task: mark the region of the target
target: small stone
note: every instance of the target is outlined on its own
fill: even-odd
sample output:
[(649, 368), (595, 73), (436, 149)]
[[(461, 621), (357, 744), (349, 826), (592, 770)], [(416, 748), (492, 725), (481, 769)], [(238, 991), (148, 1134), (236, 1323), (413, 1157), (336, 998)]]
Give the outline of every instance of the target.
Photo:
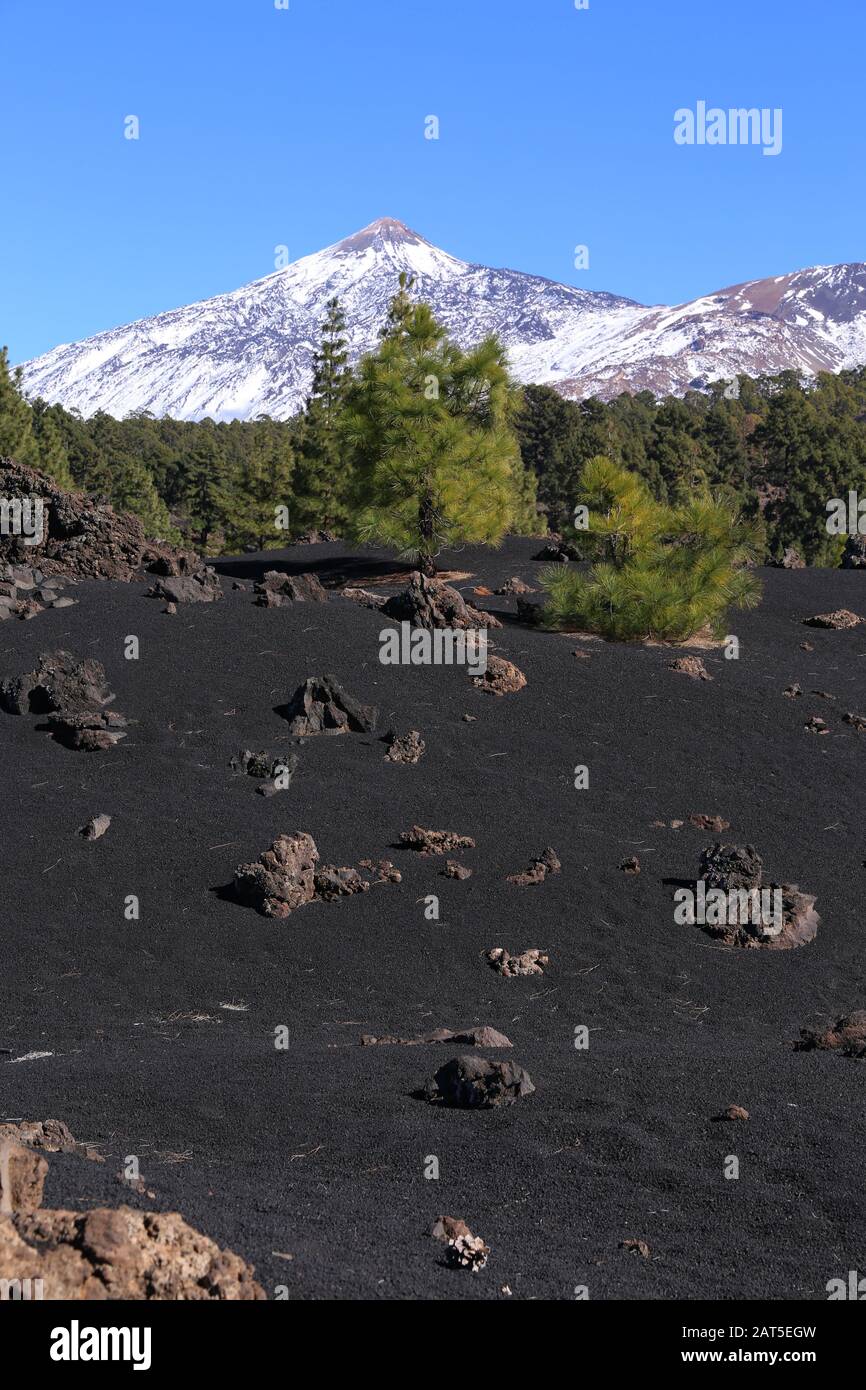
[(631, 856), (620, 862), (619, 867), (622, 872), (629, 875), (639, 875), (641, 871), (640, 859), (636, 856)]
[(686, 675), (695, 680), (711, 681), (713, 679), (707, 671), (703, 661), (699, 658), (691, 656), (678, 658), (668, 663), (669, 669)]
[(111, 823), (111, 817), (105, 814), (100, 814), (93, 817), (84, 825), (79, 828), (78, 834), (88, 840), (94, 840), (99, 838), (105, 834)]
[(730, 829), (730, 822), (717, 815), (711, 815), (700, 813), (692, 813), (689, 817), (689, 823), (697, 829), (718, 834)]
[(515, 977), (542, 974), (549, 963), (549, 957), (536, 947), (528, 949), (518, 955), (511, 955), (506, 949), (498, 947), (487, 952), (486, 958), (491, 967), (498, 973), (506, 977)]
[(720, 1117), (721, 1119), (732, 1122), (745, 1121), (749, 1120), (749, 1112), (741, 1106), (734, 1104), (730, 1104)]
[(415, 764), (419, 762), (425, 751), (426, 745), (419, 731), (411, 730), (399, 737), (393, 730), (385, 737), (389, 744), (385, 759), (394, 763), (409, 764)]
[(440, 871), (443, 876), (462, 881), (468, 879), (472, 874), (472, 870), (468, 867), (461, 864), (457, 861), (449, 859)]
[(824, 719), (812, 714), (804, 725), (804, 729), (808, 732), (819, 735), (825, 735), (829, 733), (829, 727)]
[(651, 1250), (647, 1242), (641, 1239), (629, 1238), (620, 1242), (620, 1248), (625, 1250), (630, 1253), (639, 1254), (643, 1259), (651, 1259)]
[(519, 886), (528, 886), (541, 883), (550, 875), (558, 874), (561, 869), (561, 864), (555, 851), (552, 847), (547, 847), (531, 863), (525, 871), (507, 876), (506, 881)]

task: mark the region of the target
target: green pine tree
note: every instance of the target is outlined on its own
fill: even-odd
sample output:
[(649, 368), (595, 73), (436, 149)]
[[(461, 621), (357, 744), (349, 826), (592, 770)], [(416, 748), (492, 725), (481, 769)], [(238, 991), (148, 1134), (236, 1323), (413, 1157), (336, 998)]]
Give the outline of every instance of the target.
[(443, 547), (468, 542), (497, 544), (514, 519), (523, 482), (519, 450), (512, 423), (518, 396), (507, 370), (504, 351), (497, 339), (491, 336), (466, 354), (450, 341), (426, 304), (407, 304), (408, 284), (402, 280), (377, 350), (363, 358), (347, 395), (342, 436), (352, 473), (351, 533), (356, 540), (379, 542), (416, 561), (424, 574), (435, 574), (435, 557)]
[(578, 504), (587, 507), (588, 527), (577, 530), (583, 549), (592, 553), (595, 561), (588, 574), (562, 565), (546, 567), (541, 577), (549, 596), (543, 619), (548, 627), (587, 631), (623, 641), (648, 637), (682, 642), (709, 627), (716, 636), (724, 632), (725, 611), (731, 606), (753, 607), (760, 597), (760, 584), (745, 566), (753, 560), (759, 540), (752, 525), (743, 520), (735, 503), (702, 491), (677, 507), (657, 502), (641, 477), (601, 456), (589, 461), (582, 472)]
[(20, 464), (36, 466), (36, 451), (32, 435), (32, 411), (22, 392), (20, 368), (10, 369), (7, 349), (4, 345), (0, 350), (0, 457), (10, 457)]
[(314, 357), (312, 385), (302, 421), (294, 483), (295, 502), (294, 513), (298, 528), (340, 529), (346, 518), (346, 473), (342, 465), (339, 430), (347, 387), (350, 379), (345, 318), (338, 299), (333, 297), (328, 303), (319, 348)]

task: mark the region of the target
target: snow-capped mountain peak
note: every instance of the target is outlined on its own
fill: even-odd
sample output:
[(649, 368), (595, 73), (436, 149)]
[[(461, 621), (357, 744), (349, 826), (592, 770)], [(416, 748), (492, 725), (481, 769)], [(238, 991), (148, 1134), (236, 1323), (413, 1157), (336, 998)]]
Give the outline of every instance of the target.
[(491, 332), (499, 333), (519, 380), (552, 383), (566, 396), (612, 395), (624, 390), (682, 391), (720, 377), (794, 369), (806, 373), (866, 362), (866, 264), (823, 266), (732, 286), (683, 305), (646, 307), (612, 294), (583, 290), (526, 273), (465, 262), (445, 252), (397, 219), (385, 216), (323, 250), (301, 258), (237, 290), (97, 334), (82, 342), (63, 345), (24, 365), (25, 390), (88, 415), (100, 409), (119, 417), (140, 409), (181, 418), (249, 418), (263, 412), (284, 419), (301, 407), (309, 388), (313, 355), (329, 299), (338, 296), (345, 312), (352, 359), (375, 346), (388, 305), (403, 272), (414, 277), (413, 295), (426, 300), (457, 341), (466, 347)]

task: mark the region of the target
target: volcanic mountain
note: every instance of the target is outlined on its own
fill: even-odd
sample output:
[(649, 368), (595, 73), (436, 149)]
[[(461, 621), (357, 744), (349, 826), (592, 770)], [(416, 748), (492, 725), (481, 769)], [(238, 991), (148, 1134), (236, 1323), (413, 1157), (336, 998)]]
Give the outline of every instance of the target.
[(401, 271), (415, 276), (414, 295), (427, 301), (455, 339), (464, 347), (495, 331), (504, 341), (514, 373), (522, 382), (551, 383), (565, 396), (609, 398), (625, 390), (676, 394), (740, 372), (756, 375), (792, 369), (804, 375), (866, 363), (866, 263), (819, 267), (729, 287), (682, 305), (647, 307), (617, 295), (580, 289), (522, 272), (467, 263), (439, 249), (399, 221), (384, 217), (344, 240), (236, 290), (63, 345), (23, 365), (25, 391), (89, 415), (101, 409), (119, 418), (140, 409), (184, 419), (288, 417), (302, 406), (310, 384), (313, 356), (328, 299), (339, 295), (347, 320), (352, 359), (373, 347)]

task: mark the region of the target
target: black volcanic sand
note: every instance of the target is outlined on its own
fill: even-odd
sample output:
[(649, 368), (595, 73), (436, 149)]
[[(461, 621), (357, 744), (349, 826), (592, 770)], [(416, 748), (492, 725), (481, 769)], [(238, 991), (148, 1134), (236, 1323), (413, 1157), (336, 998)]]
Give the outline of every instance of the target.
[[(516, 1297), (569, 1298), (584, 1284), (593, 1298), (823, 1298), (827, 1280), (866, 1265), (863, 1063), (792, 1048), (800, 1028), (864, 1005), (866, 738), (840, 721), (847, 709), (866, 714), (866, 628), (826, 633), (801, 626), (803, 616), (843, 606), (866, 613), (866, 574), (767, 571), (761, 608), (731, 617), (742, 657), (702, 652), (712, 684), (668, 671), (669, 649), (589, 642), (590, 661), (574, 659), (575, 640), (507, 623), (492, 639), (529, 677), (526, 690), (500, 699), (475, 690), (462, 669), (382, 667), (377, 658), (381, 616), (343, 599), (264, 610), (229, 582), (275, 566), (334, 568), (360, 582), (370, 560), (350, 564), (334, 544), (224, 562), (225, 600), (167, 616), (142, 586), (87, 582), (74, 589), (79, 605), (0, 628), (0, 675), (31, 670), (40, 652), (63, 647), (103, 662), (131, 731), (113, 752), (72, 753), (38, 730), (36, 718), (0, 715), (4, 777), (0, 1104), (3, 1119), (58, 1117), (107, 1156), (103, 1166), (74, 1157), (53, 1157), (44, 1203), (80, 1207), (101, 1201), (180, 1210), (191, 1223), (252, 1261), (270, 1297), (280, 1285), (294, 1298), (498, 1298), (506, 1284)], [(815, 943), (794, 952), (736, 951), (673, 921), (672, 880), (694, 877), (706, 832), (650, 828), (694, 812), (722, 815), (733, 825), (722, 838), (759, 847), (767, 875), (817, 894), (822, 923)], [(307, 676), (332, 671), (359, 700), (379, 704), (381, 729), (421, 729), (428, 751), (418, 766), (391, 765), (375, 736), (308, 739), (291, 790), (267, 800), (227, 765), (238, 748), (287, 750), (287, 724), (275, 711)], [(309, 830), (325, 863), (393, 857), (404, 881), (271, 922), (223, 895), (238, 863), (255, 859), (280, 831)], [(361, 1033), (411, 1035), (488, 1023), (514, 1041), (509, 1057), (528, 1068), (538, 1092), (507, 1109), (471, 1112), (435, 1108), (412, 1094), (460, 1047), (360, 1047)], [(411, 823), (473, 835), (478, 848), (455, 856), (475, 870), (465, 883), (439, 876), (444, 860), (388, 849)], [(499, 552), (464, 551), (441, 560), (494, 589), (512, 574), (537, 580), (536, 541), (511, 541)], [(439, 1213), (464, 1218), (493, 1251), (482, 1274), (448, 1270), (428, 1230)], [(544, 947), (552, 961), (544, 977), (503, 980), (485, 964), (484, 950)], [(548, 844), (560, 854), (562, 875), (521, 889), (504, 881)], [(126, 1155), (136, 1154), (155, 1200), (126, 1193), (114, 1176)], [(89, 844), (76, 830), (100, 811), (113, 817), (108, 834)], [(713, 1121), (732, 1102), (750, 1110), (746, 1124)], [(812, 712), (829, 720), (829, 737), (803, 731)], [(424, 920), (424, 896), (439, 895), (441, 921)], [(479, 605), (513, 615), (513, 599), (478, 598)], [(634, 1237), (650, 1244), (650, 1260), (619, 1248)], [(590, 789), (574, 790), (574, 765), (589, 764)], [(140, 897), (141, 920), (124, 920), (126, 895)], [(140, 660), (123, 658), (126, 635), (139, 636)], [(579, 1024), (592, 1030), (588, 1052), (572, 1045)], [(643, 873), (631, 878), (617, 866), (636, 853)], [(424, 1179), (426, 1156), (439, 1157), (439, 1181)], [(729, 1154), (740, 1158), (739, 1180), (722, 1176)], [(277, 1026), (289, 1027), (289, 1050), (274, 1049)], [(781, 693), (794, 680), (807, 692), (795, 701)]]

